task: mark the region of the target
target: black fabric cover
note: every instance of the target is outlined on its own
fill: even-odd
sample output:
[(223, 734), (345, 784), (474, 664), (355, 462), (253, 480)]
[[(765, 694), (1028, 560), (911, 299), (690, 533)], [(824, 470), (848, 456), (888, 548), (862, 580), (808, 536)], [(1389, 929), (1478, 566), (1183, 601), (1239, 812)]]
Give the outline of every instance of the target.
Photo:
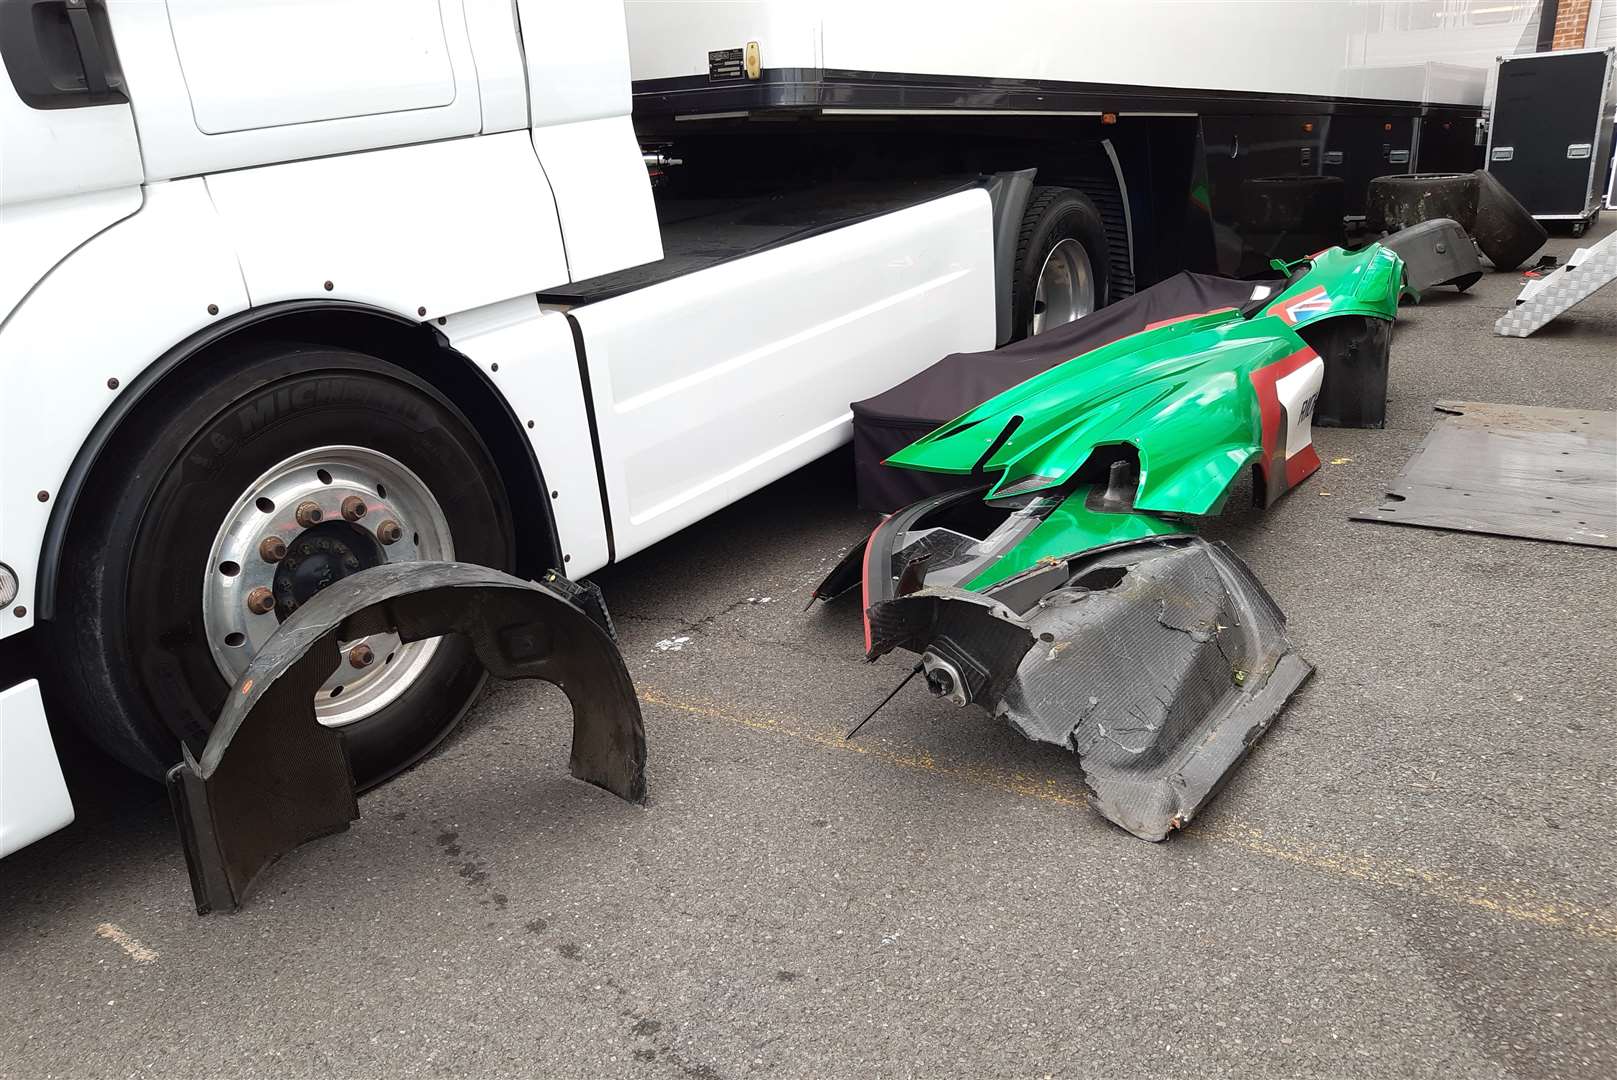
[(992, 397), (1055, 366), (1162, 321), (1248, 303), (1257, 284), (1266, 284), (1276, 291), (1282, 282), (1243, 280), (1186, 272), (1180, 273), (1082, 319), (995, 350), (953, 354), (881, 394), (852, 404), (856, 475), (859, 503), (862, 508), (886, 513), (926, 497), (978, 483), (968, 476), (901, 469), (882, 464), (887, 457)]

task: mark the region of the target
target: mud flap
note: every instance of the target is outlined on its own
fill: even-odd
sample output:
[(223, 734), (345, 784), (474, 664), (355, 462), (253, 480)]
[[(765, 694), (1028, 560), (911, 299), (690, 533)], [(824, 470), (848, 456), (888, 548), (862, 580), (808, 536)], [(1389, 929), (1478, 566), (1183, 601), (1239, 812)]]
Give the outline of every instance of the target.
[(406, 642), (454, 633), (469, 639), (484, 666), (498, 678), (539, 678), (561, 687), (572, 705), (574, 720), (570, 773), (632, 802), (644, 801), (645, 740), (638, 700), (598, 593), (553, 574), (541, 582), (527, 582), (485, 567), (454, 562), (385, 564), (340, 580), (298, 609), (265, 644), (235, 687), (199, 756), (186, 746), (183, 761), (169, 770), (167, 783), (185, 851), (198, 914), (237, 910), (258, 875), (279, 857), (310, 840), (344, 830), (359, 816), (348, 759), (336, 732), (319, 724), (314, 714), (314, 693), (340, 661), (337, 642), (390, 627)]
[(982, 594), (955, 589), (929, 589), (877, 603), (870, 612), (875, 653), (901, 647), (922, 654), (933, 692), (982, 705), (1027, 737), (1076, 752), (1095, 810), (1136, 836), (1155, 841), (1184, 826), (1213, 797), (1313, 670), (1284, 637), (1284, 615), (1238, 557), (1223, 545), (1188, 536), (1121, 544), (1028, 571)]

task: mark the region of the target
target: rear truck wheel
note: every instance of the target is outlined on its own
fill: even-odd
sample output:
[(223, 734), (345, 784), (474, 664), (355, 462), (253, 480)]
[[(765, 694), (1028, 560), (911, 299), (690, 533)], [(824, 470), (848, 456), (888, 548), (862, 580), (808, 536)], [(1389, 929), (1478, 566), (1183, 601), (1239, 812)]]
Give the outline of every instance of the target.
[(1508, 190), (1495, 176), (1479, 169), (1474, 175), (1478, 184), (1477, 209), (1474, 225), (1468, 230), (1477, 246), (1498, 271), (1509, 271), (1516, 269), (1534, 255), (1548, 240), (1547, 231)]
[[(464, 416), (430, 386), (370, 355), (288, 342), (193, 366), (131, 430), (121, 431), (75, 515), (65, 556), (57, 617), (45, 628), (63, 705), (113, 757), (154, 778), (180, 759), (181, 738), (199, 749), (235, 680), (283, 619), (331, 582), (387, 561), (454, 560), (510, 570), (514, 548), (511, 517), (489, 452)], [(485, 679), (467, 642), (454, 637), (403, 643), (388, 633), (342, 642), (343, 663), (314, 694), (317, 719), (340, 731), (359, 787), (376, 784), (416, 761), (450, 731)]]
[(1090, 198), (1075, 190), (1061, 187), (1033, 187), (1020, 231), (1013, 272), (1012, 313), (1013, 340), (1019, 340), (1073, 322), (1108, 303), (1109, 249), (1102, 217)]
[(1431, 219), (1444, 218), (1452, 219), (1473, 236), (1477, 219), (1479, 185), (1475, 173), (1431, 173), (1375, 177), (1369, 183), (1366, 206), (1367, 223), (1374, 231), (1395, 232)]

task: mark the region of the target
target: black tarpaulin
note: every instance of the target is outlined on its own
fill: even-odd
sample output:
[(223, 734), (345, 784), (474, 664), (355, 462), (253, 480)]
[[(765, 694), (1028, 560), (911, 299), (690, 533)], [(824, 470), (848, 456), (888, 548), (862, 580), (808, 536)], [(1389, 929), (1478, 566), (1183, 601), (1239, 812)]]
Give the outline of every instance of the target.
[(886, 392), (852, 404), (857, 485), (860, 507), (885, 513), (935, 494), (978, 483), (967, 476), (900, 469), (882, 464), (888, 456), (996, 395), (1059, 364), (1160, 322), (1228, 307), (1240, 307), (1252, 299), (1255, 285), (1280, 286), (1278, 281), (1259, 282), (1192, 273), (1187, 270), (1082, 319), (996, 350), (952, 354)]

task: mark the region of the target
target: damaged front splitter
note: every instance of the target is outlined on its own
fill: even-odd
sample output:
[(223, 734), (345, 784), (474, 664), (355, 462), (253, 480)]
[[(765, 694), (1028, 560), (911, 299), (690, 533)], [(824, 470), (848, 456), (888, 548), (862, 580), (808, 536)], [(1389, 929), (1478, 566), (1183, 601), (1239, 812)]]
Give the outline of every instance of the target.
[(1189, 535), (1117, 544), (1038, 566), (981, 593), (946, 586), (927, 588), (874, 603), (868, 611), (873, 657), (901, 647), (921, 655), (931, 690), (960, 704), (978, 703), (1028, 737), (1075, 751), (1095, 810), (1138, 837), (1156, 841), (1188, 823), (1218, 790), (1313, 670), (1285, 638), (1283, 614), (1241, 560), (1225, 546)]

